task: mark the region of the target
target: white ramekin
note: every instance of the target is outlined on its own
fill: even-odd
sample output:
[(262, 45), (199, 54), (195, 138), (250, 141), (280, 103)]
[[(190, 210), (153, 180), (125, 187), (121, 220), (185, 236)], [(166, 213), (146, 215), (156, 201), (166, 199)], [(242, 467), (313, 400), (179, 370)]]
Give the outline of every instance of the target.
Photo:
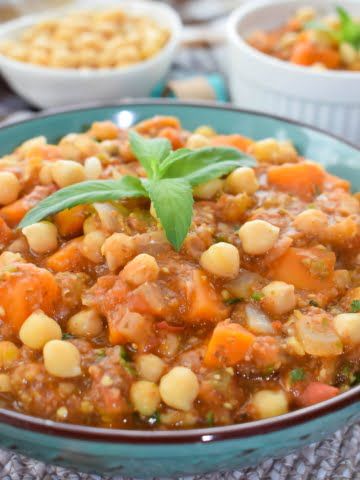
[[(334, 3), (330, 0), (312, 0), (311, 2), (294, 0), (256, 0), (242, 6), (235, 10), (228, 21), (227, 28), (228, 52), (228, 67), (231, 93), (234, 102), (243, 108), (279, 115), (318, 127), (340, 136), (360, 146), (360, 72), (334, 71), (322, 71), (294, 65), (277, 59), (258, 51), (246, 43), (246, 38), (253, 30), (273, 28), (282, 24), (300, 6), (310, 4), (325, 14), (334, 11)], [(341, 4), (353, 14), (360, 16), (360, 1), (341, 0)]]
[[(154, 87), (164, 76), (169, 68), (180, 39), (182, 27), (180, 18), (176, 11), (165, 4), (160, 2), (131, 0), (127, 1), (111, 0), (86, 1), (76, 3), (76, 8), (104, 9), (116, 6), (130, 13), (149, 16), (170, 30), (171, 36), (166, 46), (150, 59), (128, 67), (109, 69), (57, 69), (38, 66), (27, 63), (16, 61), (0, 55), (0, 68), (1, 72), (13, 90), (33, 105), (43, 108), (54, 107), (98, 101), (112, 101), (127, 97), (147, 97)], [(68, 9), (61, 9), (46, 16), (42, 15), (27, 16), (7, 23), (0, 27), (0, 41), (15, 38), (25, 29), (45, 18), (54, 17), (64, 14)]]

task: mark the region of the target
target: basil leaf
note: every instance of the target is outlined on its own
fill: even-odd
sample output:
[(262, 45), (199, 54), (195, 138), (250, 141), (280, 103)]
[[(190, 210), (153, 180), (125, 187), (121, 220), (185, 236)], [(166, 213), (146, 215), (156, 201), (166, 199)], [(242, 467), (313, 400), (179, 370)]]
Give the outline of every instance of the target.
[(77, 205), (91, 203), (98, 201), (115, 200), (124, 198), (141, 197), (147, 196), (147, 194), (138, 178), (131, 176), (125, 176), (116, 180), (103, 180), (87, 181), (72, 185), (59, 190), (42, 201), (27, 213), (20, 223), (18, 228), (23, 228), (65, 209), (73, 207)]
[(171, 152), (171, 144), (167, 139), (163, 138), (148, 139), (140, 135), (134, 131), (130, 131), (129, 135), (131, 150), (144, 168), (149, 178), (158, 178), (159, 165), (168, 157)]
[(193, 186), (222, 176), (229, 173), (236, 168), (242, 166), (251, 166), (255, 164), (255, 160), (236, 149), (230, 148), (208, 147), (197, 150), (178, 150), (170, 154), (164, 163), (160, 171), (161, 177), (172, 178), (182, 178), (186, 180)]
[(340, 22), (340, 28), (338, 33), (341, 42), (345, 42), (351, 44), (356, 48), (360, 48), (360, 22), (354, 20), (346, 10), (342, 7), (338, 6), (336, 9), (339, 16)]
[(193, 203), (192, 188), (188, 182), (177, 177), (176, 179), (144, 180), (143, 184), (149, 195), (155, 209), (156, 214), (165, 232), (167, 238), (175, 250), (179, 251), (184, 240), (190, 228), (193, 212)]

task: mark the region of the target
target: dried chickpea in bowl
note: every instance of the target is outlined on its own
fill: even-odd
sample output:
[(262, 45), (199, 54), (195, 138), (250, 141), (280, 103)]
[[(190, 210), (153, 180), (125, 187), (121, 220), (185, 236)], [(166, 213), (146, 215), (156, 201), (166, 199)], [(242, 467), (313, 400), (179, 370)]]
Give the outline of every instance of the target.
[(157, 54), (168, 42), (170, 35), (170, 31), (148, 16), (131, 14), (121, 9), (114, 8), (100, 11), (84, 11), (70, 12), (62, 18), (56, 18), (42, 21), (24, 30), (19, 37), (12, 40), (3, 41), (0, 46), (0, 53), (14, 60), (51, 68), (80, 69), (84, 68), (91, 69), (126, 67), (149, 59)]

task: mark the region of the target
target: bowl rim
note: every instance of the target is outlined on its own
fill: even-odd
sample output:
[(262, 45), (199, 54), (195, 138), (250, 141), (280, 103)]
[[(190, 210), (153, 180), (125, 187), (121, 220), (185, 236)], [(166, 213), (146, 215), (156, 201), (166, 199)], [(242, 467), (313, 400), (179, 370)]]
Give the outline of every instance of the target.
[[(303, 75), (313, 79), (314, 81), (323, 79), (326, 80), (330, 79), (341, 81), (352, 81), (360, 79), (360, 72), (344, 70), (316, 70), (312, 68), (292, 64), (257, 50), (246, 42), (243, 36), (238, 30), (238, 23), (242, 20), (249, 14), (263, 9), (268, 7), (294, 3), (294, 7), (299, 7), (298, 0), (255, 0), (239, 6), (232, 13), (227, 20), (226, 29), (228, 41), (234, 45), (255, 60), (271, 68), (277, 68), (279, 73), (284, 72), (298, 76)], [(334, 6), (329, 0), (329, 7)], [(349, 0), (355, 4), (354, 0)]]
[[(149, 11), (153, 9), (157, 9), (167, 13), (171, 20), (167, 26), (170, 36), (165, 45), (151, 57), (128, 66), (110, 68), (60, 68), (43, 66), (27, 62), (23, 62), (19, 61), (0, 53), (0, 69), (2, 66), (13, 69), (16, 68), (19, 72), (24, 74), (28, 73), (48, 75), (52, 77), (74, 79), (83, 79), (91, 77), (109, 77), (119, 75), (124, 75), (141, 72), (146, 69), (154, 66), (158, 63), (164, 60), (164, 57), (175, 49), (180, 41), (183, 25), (180, 17), (176, 10), (169, 5), (156, 0), (152, 1), (151, 3), (147, 0), (126, 0), (118, 5), (118, 9), (124, 9), (128, 6), (133, 9), (139, 7), (144, 9), (142, 15), (146, 16)], [(10, 21), (6, 22), (0, 26), (0, 41), (6, 41), (6, 34), (30, 27), (42, 20), (56, 17), (63, 13), (85, 9), (84, 7), (76, 8), (75, 4), (75, 8), (67, 7), (58, 8), (53, 10), (49, 13), (42, 13), (25, 15)], [(98, 9), (90, 6), (86, 10), (96, 10)]]
[[(0, 423), (19, 429), (30, 430), (34, 433), (94, 442), (100, 441), (105, 443), (112, 442), (147, 445), (154, 444), (181, 444), (204, 443), (231, 440), (269, 434), (276, 431), (303, 424), (313, 420), (343, 409), (360, 401), (360, 384), (343, 393), (329, 400), (279, 416), (267, 419), (225, 426), (165, 431), (116, 429), (95, 427), (57, 422), (29, 415), (6, 409), (0, 408)], [(40, 119), (44, 119), (70, 113), (108, 108), (127, 108), (152, 105), (200, 108), (222, 111), (229, 111), (263, 117), (286, 123), (320, 133), (345, 145), (360, 153), (360, 149), (350, 142), (316, 127), (280, 116), (239, 108), (229, 103), (194, 101), (180, 101), (169, 99), (124, 99), (116, 102), (106, 103), (96, 102), (68, 107), (50, 109), (43, 113), (36, 113), (30, 118), (0, 125), (0, 132)]]

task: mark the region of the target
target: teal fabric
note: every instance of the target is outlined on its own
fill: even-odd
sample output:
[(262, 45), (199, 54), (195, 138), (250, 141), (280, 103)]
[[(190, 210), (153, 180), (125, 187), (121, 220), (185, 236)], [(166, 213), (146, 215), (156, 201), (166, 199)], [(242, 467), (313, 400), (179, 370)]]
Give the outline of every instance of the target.
[[(331, 408), (320, 416), (316, 414), (300, 423), (293, 420), (298, 418), (299, 412), (287, 414), (283, 418), (290, 420), (287, 428), (276, 427), (272, 419), (256, 423), (260, 428), (255, 434), (239, 437), (236, 426), (202, 429), (199, 441), (192, 443), (181, 441), (175, 445), (165, 441), (158, 443), (153, 442), (148, 445), (99, 440), (77, 439), (71, 435), (67, 436), (39, 433), (31, 429), (31, 418), (26, 424), (18, 421), (16, 427), (0, 422), (0, 446), (53, 464), (69, 466), (81, 471), (97, 472), (103, 474), (137, 477), (174, 477), (187, 474), (205, 473), (217, 470), (227, 470), (256, 464), (267, 458), (285, 455), (303, 445), (320, 440), (343, 426), (360, 421), (360, 387), (355, 387), (353, 392), (343, 394), (353, 400), (340, 408)], [(324, 133), (278, 119), (258, 114), (239, 111), (220, 107), (194, 106), (189, 104), (140, 102), (127, 103), (117, 106), (87, 108), (34, 119), (9, 126), (0, 129), (0, 156), (8, 153), (25, 140), (35, 136), (45, 135), (52, 143), (68, 132), (79, 132), (96, 120), (111, 119), (122, 127), (127, 127), (139, 121), (154, 115), (174, 115), (179, 117), (184, 127), (191, 130), (200, 125), (211, 125), (221, 133), (241, 133), (256, 139), (271, 137), (291, 139), (302, 154), (325, 165), (330, 171), (352, 181), (354, 189), (360, 189), (360, 151)], [(230, 434), (230, 439), (219, 441), (214, 440), (219, 433), (224, 431)], [(267, 434), (263, 429), (268, 423), (274, 426)], [(156, 438), (156, 432), (147, 432), (146, 437)], [(51, 427), (52, 422), (46, 422), (47, 428)], [(310, 407), (312, 412), (319, 407)]]
[[(217, 101), (222, 102), (226, 102), (229, 100), (229, 96), (224, 77), (218, 74), (210, 74), (203, 76), (210, 85), (215, 93), (215, 97)], [(151, 97), (156, 98), (166, 96), (168, 98), (177, 98), (172, 91), (169, 91), (164, 95), (166, 88), (166, 82), (164, 81), (156, 85), (151, 94)], [(183, 77), (185, 80), (192, 77)]]

